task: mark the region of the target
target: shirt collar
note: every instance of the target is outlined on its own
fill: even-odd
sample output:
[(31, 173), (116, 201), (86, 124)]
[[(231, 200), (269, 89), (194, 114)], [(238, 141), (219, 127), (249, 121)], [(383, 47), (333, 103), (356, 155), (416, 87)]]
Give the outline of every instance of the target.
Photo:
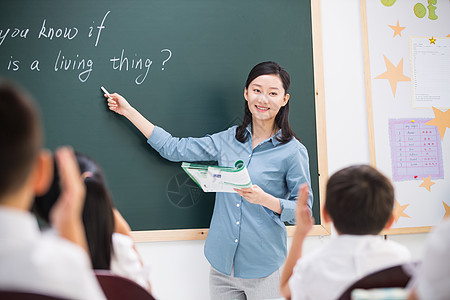
[(0, 205), (0, 236), (3, 238), (7, 237), (16, 240), (26, 240), (35, 239), (40, 237), (40, 232), (38, 224), (36, 218), (29, 212), (11, 208)]
[[(276, 146), (280, 144), (281, 142), (276, 139), (276, 137), (281, 137), (282, 131), (280, 128), (273, 136), (268, 139), (271, 143), (272, 141), (273, 146)], [(252, 136), (251, 129), (252, 124), (250, 123), (246, 128), (246, 129), (250, 136)]]

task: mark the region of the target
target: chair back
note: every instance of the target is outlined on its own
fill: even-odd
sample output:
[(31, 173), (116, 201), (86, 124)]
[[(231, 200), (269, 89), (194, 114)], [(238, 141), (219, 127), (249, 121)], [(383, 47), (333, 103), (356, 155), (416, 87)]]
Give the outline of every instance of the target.
[(0, 299), (17, 300), (62, 300), (65, 298), (61, 298), (44, 294), (38, 293), (20, 291), (8, 290), (0, 290)]
[(402, 288), (406, 287), (413, 274), (415, 270), (419, 263), (409, 263), (407, 264), (397, 265), (371, 273), (353, 283), (352, 285), (348, 287), (344, 293), (337, 299), (342, 300), (351, 300), (351, 294), (354, 289), (363, 289), (386, 288), (392, 288), (397, 287)]
[(139, 300), (155, 300), (153, 296), (145, 289), (141, 286), (135, 282), (127, 278), (120, 276), (114, 274), (109, 271), (105, 270), (95, 270), (95, 274), (100, 285), (107, 299), (110, 300), (134, 299)]

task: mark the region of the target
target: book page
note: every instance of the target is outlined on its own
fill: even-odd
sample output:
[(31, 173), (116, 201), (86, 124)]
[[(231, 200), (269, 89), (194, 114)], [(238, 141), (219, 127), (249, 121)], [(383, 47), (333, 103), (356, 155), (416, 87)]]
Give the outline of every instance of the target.
[(242, 161), (237, 161), (234, 167), (227, 167), (203, 165), (186, 163), (182, 163), (182, 167), (195, 182), (201, 187), (204, 192), (226, 192), (237, 193), (233, 189), (247, 188), (253, 186), (249, 176), (248, 171)]

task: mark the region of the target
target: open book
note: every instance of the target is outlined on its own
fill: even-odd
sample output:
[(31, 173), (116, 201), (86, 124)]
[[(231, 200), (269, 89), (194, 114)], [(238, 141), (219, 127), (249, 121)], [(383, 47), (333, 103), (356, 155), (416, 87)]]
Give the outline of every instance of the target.
[(236, 162), (234, 167), (226, 167), (206, 165), (196, 164), (183, 162), (182, 167), (186, 172), (198, 185), (205, 192), (230, 192), (235, 193), (234, 188), (247, 188), (253, 186), (249, 176), (248, 171), (243, 161), (240, 160)]

